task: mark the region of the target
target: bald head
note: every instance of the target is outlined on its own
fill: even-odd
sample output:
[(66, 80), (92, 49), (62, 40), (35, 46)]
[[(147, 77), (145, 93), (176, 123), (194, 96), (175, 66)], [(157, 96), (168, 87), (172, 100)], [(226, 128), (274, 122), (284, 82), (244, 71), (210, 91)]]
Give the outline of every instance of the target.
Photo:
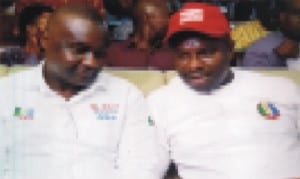
[(55, 11), (51, 18), (49, 23), (49, 27), (54, 26), (54, 28), (58, 20), (62, 19), (62, 17), (67, 16), (71, 16), (78, 17), (89, 20), (98, 25), (100, 29), (103, 20), (97, 10), (93, 8), (80, 5), (72, 4), (74, 5), (69, 5), (63, 6)]
[(133, 9), (133, 18), (136, 23), (139, 23), (142, 19), (144, 15), (157, 14), (161, 14), (166, 17), (168, 17), (168, 8), (165, 2), (160, 0), (139, 0), (135, 5)]
[(74, 5), (68, 5), (60, 8), (55, 11), (49, 22), (48, 33), (48, 39), (46, 43), (46, 51), (45, 70), (47, 75), (56, 81), (73, 86), (87, 87), (93, 82), (104, 63), (105, 56), (108, 43), (108, 37), (106, 32), (101, 25), (102, 21), (97, 11), (94, 9), (86, 7)]
[(152, 44), (161, 44), (161, 40), (165, 35), (167, 28), (168, 24), (169, 14), (168, 8), (165, 2), (166, 1), (156, 0), (140, 0), (135, 5), (133, 13), (133, 19), (134, 25), (135, 35), (142, 37), (141, 39), (145, 39)]
[(49, 38), (60, 40), (62, 38), (66, 38), (71, 35), (77, 34), (71, 32), (83, 32), (89, 30), (99, 31), (102, 35), (101, 39), (97, 39), (100, 41), (101, 40), (104, 44), (108, 45), (109, 39), (106, 30), (102, 25), (102, 19), (97, 10), (91, 7), (82, 6), (74, 4), (70, 5), (66, 5), (59, 8), (54, 12), (49, 21), (48, 30), (48, 34)]

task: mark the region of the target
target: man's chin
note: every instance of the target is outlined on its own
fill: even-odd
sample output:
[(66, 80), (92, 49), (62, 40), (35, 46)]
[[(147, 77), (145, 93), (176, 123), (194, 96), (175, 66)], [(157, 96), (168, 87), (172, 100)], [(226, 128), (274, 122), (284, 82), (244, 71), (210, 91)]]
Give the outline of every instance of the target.
[(84, 88), (88, 87), (93, 84), (94, 80), (89, 80), (91, 79), (87, 80), (81, 81), (76, 81), (72, 83), (75, 87), (76, 86)]
[(193, 89), (199, 91), (208, 91), (210, 90), (209, 85), (209, 77), (203, 77), (199, 78), (191, 78), (184, 81), (187, 83), (188, 87), (189, 86)]
[(66, 83), (69, 83), (69, 85), (74, 87), (77, 88), (83, 88), (81, 89), (87, 88), (95, 82), (95, 78), (91, 78), (93, 77), (89, 78), (76, 78), (72, 80), (70, 80)]
[(83, 86), (88, 86), (95, 82), (96, 78), (97, 78), (97, 74), (92, 74), (94, 75), (78, 75), (74, 78), (73, 79), (72, 81), (74, 85)]

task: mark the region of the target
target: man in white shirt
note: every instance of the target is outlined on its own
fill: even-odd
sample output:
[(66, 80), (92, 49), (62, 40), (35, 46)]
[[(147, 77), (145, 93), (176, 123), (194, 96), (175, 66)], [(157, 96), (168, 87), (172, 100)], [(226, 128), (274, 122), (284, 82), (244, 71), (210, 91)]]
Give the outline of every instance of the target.
[(181, 9), (170, 18), (168, 33), (165, 39), (176, 53), (174, 59), (178, 75), (171, 80), (169, 84), (151, 94), (148, 99), (153, 119), (158, 132), (161, 164), (161, 172), (165, 171), (171, 159), (177, 165), (179, 176), (184, 179), (288, 179), (300, 177), (300, 99), (298, 86), (287, 79), (263, 76), (259, 74), (245, 71), (231, 70), (229, 66), (233, 53), (233, 43), (230, 37), (229, 23), (217, 7), (203, 3), (186, 3)]
[(108, 75), (101, 71), (104, 61), (107, 44), (107, 35), (100, 25), (102, 21), (95, 10), (74, 5), (60, 8), (52, 16), (49, 24), (46, 57), (45, 62), (34, 69), (18, 73), (0, 80), (0, 179), (102, 179), (135, 179), (139, 178), (156, 179), (154, 170), (156, 165), (154, 145), (154, 130), (148, 123), (145, 101), (141, 92), (124, 80)]

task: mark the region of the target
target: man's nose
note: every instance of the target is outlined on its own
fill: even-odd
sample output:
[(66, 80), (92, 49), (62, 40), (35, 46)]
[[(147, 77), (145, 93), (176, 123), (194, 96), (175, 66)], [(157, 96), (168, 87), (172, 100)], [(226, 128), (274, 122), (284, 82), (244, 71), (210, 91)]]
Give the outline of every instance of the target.
[(203, 68), (205, 64), (205, 63), (197, 54), (193, 54), (191, 57), (190, 62), (190, 68), (192, 69), (196, 69)]

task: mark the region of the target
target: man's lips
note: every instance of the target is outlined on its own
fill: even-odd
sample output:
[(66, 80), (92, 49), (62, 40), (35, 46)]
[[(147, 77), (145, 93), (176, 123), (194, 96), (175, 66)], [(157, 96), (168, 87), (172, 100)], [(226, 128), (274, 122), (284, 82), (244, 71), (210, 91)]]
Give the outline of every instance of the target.
[(188, 81), (195, 84), (203, 84), (207, 82), (209, 78), (209, 76), (210, 75), (199, 72), (194, 72), (196, 73), (192, 73), (188, 75), (186, 79), (188, 80), (186, 81)]

